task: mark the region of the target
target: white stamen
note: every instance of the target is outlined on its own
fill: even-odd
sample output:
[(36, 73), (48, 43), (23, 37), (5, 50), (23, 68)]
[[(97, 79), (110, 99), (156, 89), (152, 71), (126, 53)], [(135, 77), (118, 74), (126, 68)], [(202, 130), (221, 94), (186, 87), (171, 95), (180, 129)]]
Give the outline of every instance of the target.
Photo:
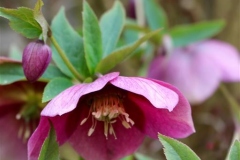
[(108, 134), (113, 135), (117, 140), (117, 137), (112, 124), (116, 123), (118, 117), (120, 121), (121, 121), (123, 126), (127, 129), (131, 128), (134, 124), (133, 120), (129, 118), (129, 114), (127, 114), (125, 110), (123, 105), (122, 98), (123, 96), (120, 94), (112, 94), (108, 95), (98, 96), (91, 98), (91, 101), (89, 113), (88, 117), (83, 119), (80, 124), (81, 125), (82, 125), (86, 122), (90, 115), (92, 115), (92, 125), (88, 132), (88, 136), (91, 136), (95, 130), (97, 122), (98, 121), (102, 121), (104, 124), (104, 134), (107, 140), (108, 138)]
[(109, 132), (111, 136), (113, 134), (115, 138), (116, 139), (117, 139), (114, 129), (111, 123), (110, 124)]
[(122, 125), (126, 128), (128, 129), (132, 127), (129, 125), (130, 124), (125, 121), (122, 121)]
[(94, 131), (94, 128), (91, 127), (88, 132), (88, 136), (91, 136)]
[(106, 138), (107, 140), (108, 138), (108, 122), (106, 121), (104, 121), (104, 134)]
[(21, 119), (21, 114), (19, 112), (16, 116), (16, 119), (19, 120)]
[(31, 132), (29, 126), (29, 124), (26, 124), (26, 126), (24, 134), (24, 142), (26, 142), (26, 141), (29, 137)]
[(23, 126), (21, 125), (18, 131), (18, 137), (19, 139), (23, 137)]
[(81, 122), (80, 125), (82, 125), (86, 122), (88, 118), (84, 118)]

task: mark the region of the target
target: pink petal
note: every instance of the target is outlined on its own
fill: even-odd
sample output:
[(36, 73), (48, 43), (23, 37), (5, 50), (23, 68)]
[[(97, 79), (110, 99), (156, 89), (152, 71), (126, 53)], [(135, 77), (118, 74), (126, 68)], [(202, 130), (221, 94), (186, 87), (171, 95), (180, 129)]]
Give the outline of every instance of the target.
[(151, 66), (150, 70), (155, 70), (150, 72), (148, 77), (155, 78), (165, 81), (175, 86), (186, 96), (190, 103), (195, 104), (200, 103), (204, 101), (213, 94), (219, 85), (221, 78), (221, 73), (220, 69), (215, 66), (211, 59), (206, 58), (200, 54), (195, 54), (192, 50), (188, 48), (187, 49), (177, 49), (168, 57), (162, 58), (164, 57), (160, 57), (155, 61), (158, 61), (159, 66), (155, 63)]
[(37, 128), (34, 132), (30, 138), (28, 142), (28, 160), (37, 160), (39, 156), (41, 148), (44, 142), (44, 141), (48, 135), (50, 128), (49, 120), (45, 117), (41, 117), (40, 122)]
[(52, 123), (57, 135), (57, 139), (60, 145), (61, 145), (66, 142), (76, 129), (80, 123), (80, 120), (79, 113), (81, 113), (81, 107), (79, 106), (72, 112), (67, 113), (61, 116), (50, 117), (49, 120), (50, 118), (51, 123)]
[(228, 81), (232, 82), (236, 82), (240, 81), (240, 58), (239, 53), (236, 48), (235, 49), (232, 45), (216, 40), (207, 40), (209, 41), (204, 41), (200, 43), (196, 44), (196, 48), (195, 49), (197, 53), (195, 54), (200, 54), (206, 58), (206, 59), (210, 59), (214, 65), (219, 68), (222, 72), (222, 80), (228, 82)]
[[(90, 136), (87, 135), (90, 128), (92, 124), (91, 117), (83, 125), (79, 125), (75, 132), (69, 140), (70, 143), (73, 147), (81, 156), (87, 160), (114, 160), (119, 159), (127, 155), (131, 154), (139, 147), (143, 140), (144, 136), (139, 130), (134, 127), (127, 129), (122, 126), (121, 121), (117, 120), (117, 122), (113, 124), (113, 127), (117, 137), (116, 140), (113, 135), (109, 135), (107, 141), (104, 135), (104, 129), (103, 122), (98, 121), (96, 128), (92, 135)], [(81, 114), (79, 115), (83, 120), (88, 114), (89, 108), (81, 106), (85, 110), (81, 110)]]
[(79, 112), (77, 109), (76, 112), (71, 112), (67, 114), (65, 114), (61, 116), (51, 117), (49, 118), (42, 116), (40, 122), (39, 126), (37, 128), (30, 138), (29, 140), (28, 147), (28, 151), (29, 155), (28, 155), (31, 159), (32, 160), (36, 160), (39, 155), (40, 151), (44, 141), (48, 135), (50, 128), (49, 120), (50, 121), (51, 121), (57, 136), (57, 140), (59, 144), (60, 145), (64, 144), (69, 138), (75, 130), (77, 126), (78, 124), (79, 126), (79, 118), (78, 114)]
[(173, 109), (176, 105), (178, 101), (178, 95), (174, 92), (173, 91), (150, 80), (144, 78), (132, 77), (125, 77), (119, 76), (119, 77), (111, 81), (110, 83), (117, 87), (128, 91), (143, 96), (151, 102), (154, 107), (159, 108), (164, 108), (169, 110), (170, 111), (174, 110)]
[(41, 113), (42, 114), (40, 115), (53, 117), (57, 115), (62, 115), (71, 111), (76, 108), (78, 102), (81, 97), (86, 94), (96, 91), (101, 90), (109, 81), (114, 79), (114, 78), (118, 77), (119, 73), (115, 72), (114, 73), (110, 73), (99, 78), (93, 82), (92, 83), (84, 84), (79, 84), (71, 87), (67, 89), (62, 92), (52, 100), (51, 100)]
[(179, 101), (177, 105), (173, 110), (172, 112), (167, 111), (169, 110), (163, 109), (159, 109), (154, 107), (145, 99), (138, 95), (134, 94), (129, 94), (129, 99), (128, 106), (131, 106), (132, 109), (126, 108), (127, 111), (133, 119), (136, 124), (137, 127), (143, 132), (153, 138), (157, 138), (158, 132), (165, 135), (175, 138), (183, 138), (188, 136), (194, 132), (195, 132), (191, 114), (191, 108), (188, 102), (180, 92), (174, 87), (166, 83), (159, 81), (154, 81), (157, 83), (171, 89), (172, 90), (177, 93), (179, 97)]
[[(154, 79), (163, 80), (163, 79), (165, 76), (165, 70), (168, 66), (168, 60), (166, 56), (164, 55), (158, 55), (158, 56), (154, 58), (150, 65), (148, 70), (147, 77), (154, 78)], [(160, 48), (159, 50), (161, 50)]]
[(18, 137), (18, 132), (21, 125), (21, 122), (15, 119), (16, 113), (14, 112), (10, 112), (0, 116), (0, 158), (3, 160), (26, 160), (27, 158), (27, 142), (23, 142), (23, 139), (19, 138)]

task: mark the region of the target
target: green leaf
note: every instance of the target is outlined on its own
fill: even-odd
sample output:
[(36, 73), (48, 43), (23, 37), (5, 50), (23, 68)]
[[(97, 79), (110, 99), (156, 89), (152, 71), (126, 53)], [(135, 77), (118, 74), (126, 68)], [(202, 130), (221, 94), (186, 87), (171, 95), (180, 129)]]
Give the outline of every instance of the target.
[[(52, 27), (52, 35), (56, 40), (66, 54), (66, 55), (69, 60), (79, 73), (85, 77), (89, 75), (87, 66), (86, 61), (84, 56), (83, 41), (79, 34), (73, 29), (67, 20), (64, 12), (64, 8), (61, 8), (57, 15), (54, 18), (52, 22), (51, 29)], [(54, 61), (61, 71), (70, 77), (74, 77), (64, 62), (54, 46), (52, 46), (53, 58)]]
[(240, 141), (236, 139), (234, 142), (234, 143), (231, 147), (228, 158), (228, 160), (239, 160), (240, 158)]
[(9, 9), (1, 7), (0, 8), (0, 16), (5, 18), (9, 20), (10, 22), (9, 24), (12, 29), (17, 32), (21, 34), (27, 38), (34, 39), (39, 37), (42, 32), (41, 30), (41, 26), (38, 23), (34, 18), (33, 14), (33, 10), (24, 7), (20, 7), (16, 9)]
[(144, 8), (145, 13), (147, 22), (151, 29), (154, 30), (161, 28), (165, 28), (163, 29), (166, 30), (168, 26), (167, 22), (167, 18), (165, 13), (163, 9), (160, 6), (155, 0), (143, 0)]
[(134, 160), (134, 159), (133, 155), (129, 155), (129, 156), (123, 158), (120, 160)]
[(41, 149), (40, 154), (38, 160), (59, 160), (59, 148), (56, 137), (56, 134), (53, 127), (52, 126), (49, 132), (48, 137), (45, 139)]
[[(137, 39), (138, 41), (140, 31), (139, 31), (134, 28), (128, 28), (130, 25), (131, 27), (134, 26), (139, 27), (139, 25), (137, 25), (136, 21), (130, 20), (132, 19), (127, 19), (126, 22), (123, 34), (123, 38), (126, 44), (131, 44), (135, 42)], [(148, 32), (151, 30), (147, 31)]]
[[(152, 31), (152, 30), (146, 27), (139, 26), (136, 22), (137, 21), (130, 20), (132, 19), (127, 19), (124, 28), (125, 26), (124, 31), (123, 35), (124, 33), (125, 34), (125, 31), (130, 31), (130, 32), (126, 34), (131, 34), (126, 36), (130, 37), (132, 36), (132, 38), (126, 41), (127, 43), (133, 41), (131, 40), (136, 39), (136, 41), (139, 37), (139, 33), (144, 33), (144, 34), (149, 32)], [(153, 37), (155, 38), (151, 38), (151, 43), (156, 44), (154, 45), (159, 45), (161, 41), (162, 37), (162, 33), (159, 34), (155, 36)], [(124, 39), (125, 38), (127, 37), (124, 35)], [(133, 35), (134, 35), (136, 36), (133, 37)], [(163, 30), (162, 27), (161, 29)]]
[(47, 37), (48, 37), (47, 33), (48, 35), (48, 30), (49, 26), (47, 22), (42, 13), (41, 9), (44, 4), (42, 1), (43, 0), (38, 0), (36, 4), (35, 3), (34, 13), (34, 17), (37, 22), (38, 22), (42, 29), (42, 34), (44, 42), (46, 43)]
[(126, 59), (132, 52), (144, 42), (146, 41), (155, 35), (159, 34), (160, 29), (155, 31), (150, 32), (139, 39), (139, 40), (132, 44), (126, 46), (115, 51), (108, 56), (102, 60), (100, 62), (97, 66), (96, 71), (97, 72), (101, 73), (105, 73), (114, 67), (119, 63)]
[(102, 16), (100, 21), (100, 25), (102, 36), (103, 55), (103, 57), (105, 57), (111, 53), (114, 49), (117, 43), (123, 28), (125, 21), (125, 10), (124, 10), (122, 5), (119, 1), (115, 1), (114, 6), (107, 12)]
[(134, 154), (137, 160), (153, 160), (153, 159), (142, 154), (136, 153)]
[(54, 78), (59, 77), (68, 77), (62, 73), (55, 65), (52, 65), (50, 64), (44, 73), (40, 78), (40, 81), (49, 81)]
[(90, 74), (94, 74), (94, 71), (97, 65), (101, 59), (102, 57), (102, 44), (101, 33), (97, 18), (93, 11), (90, 7), (86, 1), (84, 1), (83, 12), (83, 28), (84, 44), (85, 56), (87, 63), (88, 68), (90, 72)]
[(71, 80), (64, 78), (60, 77), (52, 79), (49, 83), (48, 83), (44, 89), (43, 98), (42, 96), (42, 101), (43, 103), (48, 101), (50, 100), (59, 94), (59, 93), (73, 85), (73, 82), (72, 84)]
[[(25, 76), (23, 72), (22, 65), (20, 62), (3, 62), (5, 63), (0, 63), (0, 85), (5, 85), (10, 84), (14, 82), (22, 80), (26, 80)], [(61, 73), (59, 69), (52, 65), (49, 65), (45, 72), (44, 73), (40, 78), (39, 81), (48, 81), (52, 79), (52, 78), (61, 77), (67, 77)]]
[(211, 37), (215, 35), (220, 32), (223, 28), (225, 24), (224, 21), (220, 20), (216, 20), (218, 21), (202, 22), (200, 22), (195, 24), (187, 25), (183, 25), (175, 27), (171, 29), (170, 34), (173, 40), (173, 45), (176, 47), (180, 47), (185, 46), (191, 43), (206, 39)]
[(158, 134), (159, 139), (164, 147), (164, 153), (167, 159), (168, 160), (200, 160), (200, 158), (186, 145), (172, 138), (159, 134), (159, 136)]
[(11, 84), (11, 83), (21, 80), (25, 80), (25, 76), (22, 69), (22, 64), (20, 63), (15, 63), (7, 62), (5, 63), (0, 63), (0, 84), (3, 85)]

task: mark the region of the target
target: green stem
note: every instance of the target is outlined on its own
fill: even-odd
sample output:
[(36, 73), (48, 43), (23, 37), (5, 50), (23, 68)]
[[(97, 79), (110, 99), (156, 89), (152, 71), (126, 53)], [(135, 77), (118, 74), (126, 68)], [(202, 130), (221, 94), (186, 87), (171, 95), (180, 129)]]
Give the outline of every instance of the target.
[(234, 122), (240, 124), (240, 109), (239, 105), (233, 97), (229, 92), (226, 87), (222, 84), (221, 86), (220, 84), (220, 89), (223, 94), (227, 100), (230, 105), (230, 109), (232, 114), (234, 117), (236, 122)]
[(240, 109), (239, 105), (233, 97), (229, 92), (226, 87), (226, 86), (222, 84), (221, 86), (220, 84), (220, 90), (227, 100), (230, 105), (230, 110), (232, 115), (234, 119), (235, 127), (234, 135), (233, 135), (231, 144), (229, 148), (228, 154), (227, 155), (226, 160), (229, 160), (230, 153), (231, 147), (233, 144), (235, 140), (235, 139), (239, 139), (240, 137), (240, 132), (239, 134), (240, 128)]
[(50, 38), (54, 46), (58, 52), (62, 59), (65, 63), (68, 68), (72, 73), (79, 81), (83, 81), (84, 80), (83, 78), (79, 73), (74, 67), (71, 63), (67, 57), (65, 53), (61, 48), (54, 37), (52, 35)]
[[(149, 28), (140, 26), (135, 24), (131, 24), (129, 23), (125, 25), (124, 28), (124, 29), (128, 29), (141, 32), (146, 33), (151, 32), (151, 30)], [(158, 45), (161, 43), (161, 39), (162, 35), (160, 34), (153, 36), (150, 40), (153, 44)]]
[(143, 0), (139, 0), (135, 2), (136, 12), (138, 26), (144, 26), (145, 22), (144, 8), (143, 4)]
[(151, 31), (149, 28), (145, 27), (139, 26), (136, 24), (131, 24), (129, 23), (125, 25), (126, 30), (127, 29), (130, 29), (138, 31), (145, 33), (147, 33)]

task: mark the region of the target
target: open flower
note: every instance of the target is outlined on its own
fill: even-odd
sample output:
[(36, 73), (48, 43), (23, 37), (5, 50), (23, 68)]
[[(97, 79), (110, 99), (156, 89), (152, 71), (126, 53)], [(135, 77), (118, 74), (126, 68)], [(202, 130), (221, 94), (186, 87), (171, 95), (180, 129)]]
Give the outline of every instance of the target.
[(219, 86), (220, 82), (240, 82), (240, 61), (239, 52), (232, 46), (226, 43), (220, 41), (214, 40), (208, 40), (200, 42), (185, 47), (173, 49), (169, 54), (165, 54), (166, 50), (160, 47), (159, 54), (153, 61), (149, 69), (148, 77), (154, 78), (165, 81), (177, 87), (187, 98), (192, 104), (196, 104), (204, 102), (207, 98), (211, 96)]
[[(5, 85), (0, 85), (0, 158), (6, 160), (27, 160), (27, 142), (29, 138), (32, 133), (36, 128), (39, 122), (40, 113), (45, 104), (41, 104), (41, 99), (42, 93), (46, 83), (41, 82), (37, 82), (33, 84), (26, 81), (20, 81)], [(13, 60), (6, 57), (0, 57), (0, 64), (4, 63), (11, 64), (20, 64), (20, 61)]]
[(192, 120), (190, 106), (188, 102), (176, 88), (166, 83), (160, 81), (149, 79), (134, 77), (125, 77), (119, 76), (119, 73), (114, 72), (100, 77), (91, 83), (85, 84), (78, 84), (71, 87), (62, 92), (51, 101), (44, 109), (41, 114), (41, 120), (39, 125), (31, 137), (28, 144), (28, 154), (30, 160), (35, 160), (39, 155), (40, 150), (44, 140), (47, 136), (50, 128), (49, 120), (52, 123), (57, 135), (57, 139), (60, 145), (68, 141), (82, 157), (88, 160), (108, 160), (119, 159), (134, 152), (142, 142), (143, 138), (147, 135), (153, 138), (157, 138), (158, 132), (176, 138), (180, 138), (187, 137), (195, 131)]
[(42, 108), (41, 99), (41, 94), (46, 83), (38, 82), (33, 84), (29, 84), (29, 82), (25, 81), (16, 82), (8, 85), (0, 85), (0, 155), (1, 159), (6, 160), (27, 160), (27, 142), (31, 134), (36, 128), (39, 122), (40, 112)]

